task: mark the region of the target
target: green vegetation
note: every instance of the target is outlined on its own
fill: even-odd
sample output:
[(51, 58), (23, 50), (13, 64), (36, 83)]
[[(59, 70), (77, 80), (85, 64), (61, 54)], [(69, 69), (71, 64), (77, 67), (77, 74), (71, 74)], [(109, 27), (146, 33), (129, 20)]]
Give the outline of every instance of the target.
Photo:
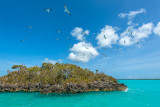
[(78, 84), (85, 83), (90, 83), (96, 81), (101, 81), (117, 83), (117, 80), (114, 78), (110, 76), (105, 75), (103, 72), (98, 72), (98, 70), (96, 70), (96, 73), (93, 72), (86, 68), (87, 69), (84, 69), (78, 66), (71, 64), (63, 64), (58, 63), (54, 64), (48, 63), (43, 63), (41, 67), (36, 66), (27, 68), (26, 66), (22, 65), (15, 65), (11, 68), (15, 71), (9, 72), (11, 71), (7, 71), (8, 73), (8, 75), (1, 77), (0, 80), (2, 82), (10, 84), (21, 84), (36, 83), (40, 83), (45, 85), (48, 84), (61, 84), (59, 85), (70, 83), (74, 83)]

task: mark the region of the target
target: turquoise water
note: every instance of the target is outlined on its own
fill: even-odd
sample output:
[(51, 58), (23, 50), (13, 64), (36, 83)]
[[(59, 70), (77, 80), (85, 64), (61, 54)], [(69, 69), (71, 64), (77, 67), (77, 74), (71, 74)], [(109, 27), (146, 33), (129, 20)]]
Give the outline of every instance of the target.
[(12, 93), (0, 93), (0, 107), (160, 107), (160, 80), (122, 80), (119, 82), (124, 82), (129, 88), (130, 89), (126, 92), (116, 92), (118, 91), (112, 92), (90, 92), (86, 93), (70, 94), (52, 94), (44, 95), (37, 92), (31, 93), (18, 92)]

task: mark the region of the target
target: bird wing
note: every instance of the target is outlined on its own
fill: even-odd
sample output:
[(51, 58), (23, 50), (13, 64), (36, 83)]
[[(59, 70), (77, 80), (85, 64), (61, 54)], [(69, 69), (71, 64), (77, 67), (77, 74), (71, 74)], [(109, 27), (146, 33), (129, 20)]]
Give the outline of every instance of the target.
[(60, 29), (59, 31), (58, 29), (58, 33), (61, 33)]
[(68, 7), (64, 4), (65, 11), (70, 15), (71, 15), (71, 14), (67, 8)]
[(106, 55), (104, 54), (102, 55), (106, 57)]
[(68, 10), (65, 4), (64, 3), (64, 7), (66, 11)]
[(67, 11), (70, 16), (72, 14), (68, 11)]
[(82, 31), (80, 32), (85, 35), (86, 35), (86, 33)]
[(34, 28), (31, 26), (26, 26), (29, 28)]
[(45, 11), (49, 11), (53, 9), (44, 9)]

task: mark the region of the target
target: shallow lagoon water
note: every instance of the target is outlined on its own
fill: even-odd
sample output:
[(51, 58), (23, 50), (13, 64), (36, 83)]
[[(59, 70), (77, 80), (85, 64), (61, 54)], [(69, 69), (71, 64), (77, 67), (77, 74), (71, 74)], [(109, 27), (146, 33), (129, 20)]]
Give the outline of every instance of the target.
[(90, 92), (86, 93), (70, 94), (52, 94), (44, 95), (46, 94), (41, 94), (38, 92), (12, 92), (14, 93), (6, 92), (1, 92), (0, 95), (0, 107), (160, 107), (160, 80), (120, 80), (121, 83), (125, 83), (128, 87), (128, 91), (122, 91), (102, 92)]

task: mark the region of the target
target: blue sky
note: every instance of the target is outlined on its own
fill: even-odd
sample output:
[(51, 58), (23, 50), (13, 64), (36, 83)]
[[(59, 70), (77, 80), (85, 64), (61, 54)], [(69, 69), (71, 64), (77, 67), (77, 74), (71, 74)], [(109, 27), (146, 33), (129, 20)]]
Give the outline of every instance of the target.
[[(122, 1), (114, 0), (44, 0), (1, 0), (0, 3), (0, 43), (0, 76), (5, 75), (7, 70), (11, 68), (14, 64), (24, 64), (28, 66), (40, 65), (44, 62), (50, 62), (55, 63), (56, 61), (66, 63), (71, 63), (76, 64), (85, 68), (88, 68), (94, 71), (97, 69), (106, 73), (107, 74), (117, 78), (131, 79), (140, 78), (160, 78), (160, 13), (160, 0), (120, 0)], [(71, 16), (64, 11), (64, 2), (71, 13)], [(52, 9), (49, 14), (43, 10), (48, 8)], [(133, 33), (133, 37), (129, 37), (130, 33)], [(32, 26), (32, 29), (25, 27), (27, 26)], [(58, 34), (57, 30), (63, 31)], [(24, 39), (26, 40), (24, 42), (20, 41)], [(127, 32), (129, 28), (130, 32)], [(67, 39), (68, 36), (71, 39)], [(114, 51), (117, 49), (118, 47), (118, 51)], [(105, 34), (106, 40), (104, 37)]]

